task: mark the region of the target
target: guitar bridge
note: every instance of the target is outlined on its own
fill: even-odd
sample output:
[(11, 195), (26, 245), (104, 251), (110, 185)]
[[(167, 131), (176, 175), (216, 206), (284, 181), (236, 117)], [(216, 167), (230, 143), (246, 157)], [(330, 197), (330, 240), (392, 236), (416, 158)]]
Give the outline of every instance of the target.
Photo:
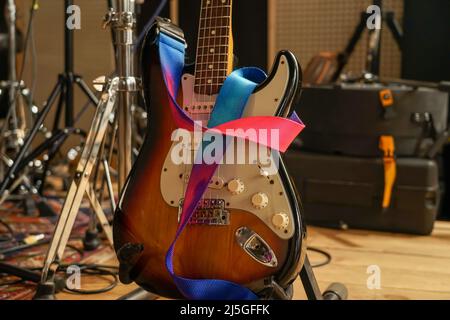
[[(204, 199), (200, 201), (200, 202), (195, 212), (190, 219), (189, 224), (194, 225), (224, 226), (230, 224), (230, 215), (229, 211), (225, 209), (225, 201), (222, 199)], [(179, 206), (178, 217), (178, 221), (180, 221), (183, 205), (184, 199), (181, 199)]]

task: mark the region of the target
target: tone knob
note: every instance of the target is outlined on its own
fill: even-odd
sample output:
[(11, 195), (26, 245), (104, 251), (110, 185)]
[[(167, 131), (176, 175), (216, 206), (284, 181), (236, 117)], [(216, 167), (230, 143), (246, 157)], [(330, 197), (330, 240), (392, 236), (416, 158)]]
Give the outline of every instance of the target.
[(241, 179), (232, 179), (228, 184), (228, 190), (234, 195), (238, 195), (244, 192), (245, 188), (245, 186)]
[(258, 193), (253, 196), (251, 201), (252, 201), (253, 206), (258, 209), (262, 209), (268, 206), (269, 202), (269, 200), (268, 196), (264, 193)]
[(276, 213), (272, 218), (272, 223), (275, 227), (276, 228), (282, 230), (286, 229), (289, 225), (289, 217), (287, 214), (283, 213)]

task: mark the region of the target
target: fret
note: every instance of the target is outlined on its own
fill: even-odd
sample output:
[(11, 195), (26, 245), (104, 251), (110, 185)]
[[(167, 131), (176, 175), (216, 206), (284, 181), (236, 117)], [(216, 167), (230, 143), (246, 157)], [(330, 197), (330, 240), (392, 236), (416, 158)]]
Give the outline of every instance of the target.
[(196, 77), (195, 84), (199, 84), (208, 85), (214, 82), (215, 80), (220, 79), (225, 80), (225, 79), (227, 75), (226, 69), (222, 71), (218, 71), (214, 73), (200, 72), (196, 73)]
[(202, 9), (213, 8), (227, 8), (225, 7), (231, 8), (231, 5), (228, 3), (223, 3), (220, 1), (221, 2), (210, 1), (209, 5), (208, 2), (207, 0), (207, 2), (203, 4)]
[(220, 7), (215, 7), (213, 8), (210, 7), (202, 9), (201, 17), (215, 17), (226, 16), (230, 16), (231, 10), (231, 8), (230, 7), (226, 8)]
[(212, 86), (207, 88), (205, 87), (194, 87), (195, 92), (202, 95), (213, 95), (218, 93), (220, 89), (221, 86), (217, 85), (216, 86)]
[[(227, 70), (228, 63), (226, 62), (217, 61), (214, 61), (210, 62), (198, 63), (197, 68), (200, 71), (220, 70)], [(212, 69), (211, 67), (212, 65)]]
[(201, 8), (203, 9), (211, 7), (231, 7), (231, 1), (229, 0), (224, 1), (220, 0), (205, 0), (207, 1), (202, 1), (202, 3)]
[(224, 58), (224, 56), (228, 57), (228, 51), (229, 45), (225, 45), (221, 46), (217, 45), (214, 45), (210, 46), (198, 47), (197, 56), (199, 58), (209, 56), (216, 56)]
[(219, 4), (217, 5), (207, 5), (202, 7), (202, 10), (207, 10), (213, 8), (231, 8), (231, 6), (229, 5)]
[[(214, 79), (208, 79), (208, 81), (200, 81), (195, 83), (194, 86), (196, 88), (203, 87), (210, 88), (208, 87), (220, 86), (222, 85), (226, 78), (227, 77), (218, 77)], [(210, 80), (212, 81), (209, 81)]]
[[(223, 56), (227, 57), (228, 55), (228, 53), (222, 53), (224, 54), (218, 53), (214, 53), (214, 56)], [(208, 55), (199, 54), (198, 57), (201, 58), (202, 56), (209, 57), (213, 55), (206, 54)]]
[(197, 79), (196, 83), (201, 82), (207, 84), (214, 78), (221, 78), (226, 77), (227, 70), (225, 69), (221, 70), (211, 71), (207, 71), (205, 70), (196, 72)]
[(202, 21), (199, 26), (200, 33), (201, 32), (207, 31), (214, 28), (231, 28), (231, 20), (228, 18), (216, 18), (212, 17)]
[(212, 25), (212, 22), (215, 22), (217, 25), (217, 22), (221, 22), (224, 25), (229, 25), (231, 24), (231, 20), (229, 16), (228, 17), (222, 16), (221, 17), (212, 15), (207, 17), (201, 18), (200, 23), (200, 27), (204, 27), (206, 25)]
[(229, 41), (229, 37), (227, 36), (221, 36), (217, 37), (213, 36), (209, 36), (207, 37), (201, 37), (198, 39), (199, 45), (199, 46), (212, 45), (216, 44), (219, 45), (228, 45)]
[(227, 62), (213, 61), (208, 61), (204, 62), (200, 62), (196, 64), (199, 66), (199, 69), (203, 69), (207, 70), (208, 69), (212, 69), (216, 70), (217, 68), (227, 70)]
[(227, 70), (219, 70), (221, 71), (207, 72), (205, 71), (196, 73), (197, 77), (196, 81), (194, 82), (197, 84), (201, 83), (204, 84), (208, 84), (212, 83), (215, 79), (221, 79), (225, 80), (227, 72)]
[(221, 74), (226, 73), (227, 69), (225, 65), (224, 67), (216, 69), (207, 69), (205, 68), (200, 70), (200, 67), (196, 73), (199, 77), (206, 78), (208, 78), (212, 76), (218, 76), (218, 74), (223, 73)]
[(224, 58), (223, 56), (228, 54), (228, 50), (229, 46), (228, 44), (226, 45), (217, 45), (205, 46), (199, 47), (199, 49), (197, 55), (198, 57), (215, 56), (213, 55)]
[(224, 74), (209, 78), (202, 78), (195, 82), (195, 85), (199, 86), (200, 85), (207, 85), (222, 84), (222, 82), (226, 79), (226, 75)]
[(204, 48), (219, 47), (228, 47), (228, 44), (224, 45), (217, 45), (213, 46), (215, 45), (207, 46), (201, 46), (198, 48)]
[(215, 35), (213, 36), (211, 36), (199, 37), (199, 40), (212, 39), (212, 40), (224, 38), (228, 39), (229, 37), (228, 35), (224, 36), (225, 35), (218, 35), (220, 36)]
[(227, 19), (228, 22), (230, 18), (230, 16), (228, 15), (224, 15), (226, 16), (218, 16), (204, 17), (200, 18), (200, 20), (204, 20), (217, 19)]
[(214, 5), (212, 6), (218, 5), (222, 5), (220, 6), (227, 5), (231, 5), (231, 1), (233, 0), (206, 0), (202, 1), (202, 3), (203, 6), (208, 5)]
[[(224, 83), (221, 81), (219, 81), (212, 84), (210, 84), (205, 88), (208, 89), (210, 87), (218, 87), (222, 85)], [(195, 83), (194, 88), (201, 88), (206, 86), (203, 84), (196, 84)]]
[(219, 0), (203, 0), (201, 6), (202, 10), (203, 8), (214, 7), (231, 7), (231, 0), (223, 0), (225, 1)]
[(200, 35), (204, 35), (202, 36), (209, 35), (213, 35), (212, 31), (214, 30), (222, 32), (221, 33), (221, 35), (228, 35), (229, 32), (231, 28), (231, 25), (228, 24), (223, 26), (219, 25), (204, 27), (200, 27)]
[(209, 37), (216, 36), (228, 36), (231, 28), (231, 26), (218, 26), (210, 25), (212, 26), (205, 27), (201, 27), (199, 31), (199, 36), (202, 37), (211, 36)]
[(197, 57), (197, 64), (200, 66), (205, 65), (222, 63), (227, 64), (228, 60), (228, 56), (227, 54), (223, 54), (221, 55), (201, 55)]

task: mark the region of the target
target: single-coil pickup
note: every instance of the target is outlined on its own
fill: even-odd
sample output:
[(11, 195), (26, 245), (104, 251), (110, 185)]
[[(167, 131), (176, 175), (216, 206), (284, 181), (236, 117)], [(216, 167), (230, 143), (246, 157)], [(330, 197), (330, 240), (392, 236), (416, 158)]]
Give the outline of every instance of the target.
[[(208, 188), (213, 189), (219, 190), (225, 187), (225, 183), (223, 179), (223, 178), (215, 176), (211, 178)], [(186, 184), (189, 182), (190, 176), (189, 174), (185, 174), (184, 176), (184, 180)]]
[(184, 107), (185, 111), (190, 113), (193, 114), (210, 114), (212, 111), (214, 107), (214, 105), (209, 103), (205, 103), (203, 104), (200, 102), (198, 102), (198, 104), (186, 106)]

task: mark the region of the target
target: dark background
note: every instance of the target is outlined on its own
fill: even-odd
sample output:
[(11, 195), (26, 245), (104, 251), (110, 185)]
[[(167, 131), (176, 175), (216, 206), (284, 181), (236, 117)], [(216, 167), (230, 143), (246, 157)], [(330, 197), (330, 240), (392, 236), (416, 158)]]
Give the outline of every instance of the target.
[[(0, 47), (0, 80), (6, 80), (8, 77), (8, 53), (7, 48)], [(5, 16), (3, 13), (3, 9), (6, 3), (6, 0), (0, 0), (0, 34), (7, 34), (8, 32)], [(0, 118), (5, 118), (7, 113), (7, 94), (0, 95)]]
[[(427, 81), (437, 81), (450, 80), (450, 0), (429, 0), (425, 1), (415, 0), (405, 0), (405, 5), (404, 26), (405, 34), (402, 61), (402, 77), (409, 79), (413, 79)], [(441, 169), (444, 193), (442, 201), (441, 218), (450, 219), (450, 146), (448, 143), (441, 158)]]
[[(267, 48), (268, 44), (267, 37), (267, 1), (263, 0), (246, 0), (244, 1), (236, 1), (233, 5), (234, 50), (238, 60), (238, 64), (242, 66), (256, 66), (265, 69), (267, 64)], [(184, 31), (186, 40), (188, 44), (187, 55), (188, 62), (192, 63), (195, 62), (195, 55), (198, 31), (198, 24), (200, 12), (200, 4), (201, 0), (179, 0), (179, 25)], [(140, 31), (147, 20), (149, 19), (159, 3), (155, 1), (146, 1), (142, 7), (139, 23)], [(160, 16), (169, 17), (171, 13), (167, 5)]]
[[(245, 0), (243, 1), (234, 1), (233, 6), (233, 20), (234, 50), (238, 60), (238, 65), (243, 66), (254, 66), (266, 69), (267, 63), (267, 48), (268, 44), (267, 37), (267, 0)], [(197, 38), (200, 9), (200, 0), (179, 0), (179, 23), (184, 32), (189, 45), (188, 50), (188, 55), (190, 62), (194, 61)]]
[(450, 80), (450, 1), (446, 0), (429, 0), (425, 1), (415, 0), (405, 0), (404, 26), (405, 34), (402, 62), (402, 73), (404, 78), (428, 81), (435, 81)]

